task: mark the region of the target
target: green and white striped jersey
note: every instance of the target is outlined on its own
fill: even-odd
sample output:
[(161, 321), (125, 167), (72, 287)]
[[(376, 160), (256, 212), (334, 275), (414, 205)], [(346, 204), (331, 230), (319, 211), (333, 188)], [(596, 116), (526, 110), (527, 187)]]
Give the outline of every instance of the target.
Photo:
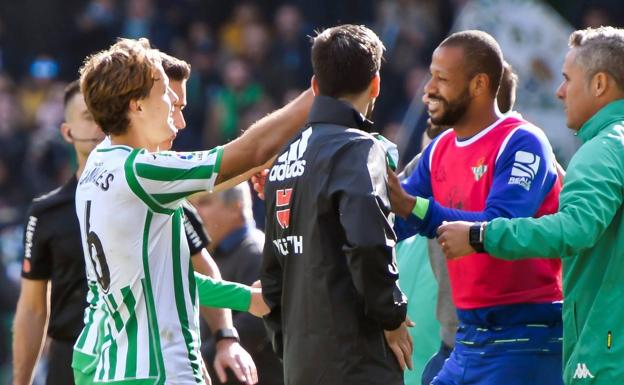
[(87, 264), (87, 270), (88, 288), (87, 299), (88, 305), (84, 313), (84, 326), (75, 344), (73, 349), (72, 368), (83, 373), (93, 373), (95, 370), (105, 335), (105, 331), (106, 319), (108, 315), (104, 302), (100, 298), (96, 282), (90, 279), (88, 270), (89, 266)]
[[(74, 345), (72, 363), (72, 368), (83, 373), (90, 373), (89, 378), (95, 370), (105, 335), (105, 326), (108, 313), (105, 304), (100, 295), (97, 284), (97, 277), (94, 270), (94, 266), (89, 255), (85, 254), (85, 269), (88, 286), (87, 299), (88, 305), (84, 313), (84, 327)], [(111, 145), (110, 140), (107, 136), (101, 144), (104, 148)]]
[(88, 330), (83, 339), (90, 342), (81, 348), (77, 342), (76, 351), (100, 353), (97, 359), (94, 381), (139, 384), (191, 384), (202, 383), (199, 348), (197, 284), (184, 234), (180, 201), (194, 192), (213, 189), (223, 151), (220, 147), (210, 151), (187, 153), (164, 152), (153, 153), (124, 146), (113, 146), (106, 140), (91, 153), (79, 182), (76, 195), (76, 207), (81, 229), (83, 247), (87, 264), (97, 282), (97, 289), (92, 292), (95, 311), (87, 310), (86, 317), (98, 315), (98, 300), (101, 304), (103, 322), (98, 324), (84, 319), (99, 331), (95, 337)]
[[(95, 373), (100, 356), (103, 342), (111, 338), (106, 325), (109, 314), (106, 305), (99, 295), (98, 288), (96, 281), (91, 279), (94, 273), (90, 263), (87, 267), (87, 274), (89, 289), (87, 296), (88, 306), (85, 310), (84, 327), (74, 346), (72, 362), (72, 368), (83, 373), (85, 378), (97, 378), (99, 383), (112, 382)], [(251, 293), (249, 287), (238, 283), (212, 279), (195, 272), (195, 278), (198, 290), (199, 304), (203, 306), (227, 308), (239, 311), (248, 311), (251, 299)]]

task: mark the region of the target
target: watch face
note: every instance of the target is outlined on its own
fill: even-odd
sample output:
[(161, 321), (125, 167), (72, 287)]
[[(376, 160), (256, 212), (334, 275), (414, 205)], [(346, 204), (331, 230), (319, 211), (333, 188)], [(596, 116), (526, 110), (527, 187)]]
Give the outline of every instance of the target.
[(469, 229), (469, 242), (472, 247), (478, 252), (484, 252), (483, 246), (482, 231), (482, 223), (476, 223), (471, 225)]

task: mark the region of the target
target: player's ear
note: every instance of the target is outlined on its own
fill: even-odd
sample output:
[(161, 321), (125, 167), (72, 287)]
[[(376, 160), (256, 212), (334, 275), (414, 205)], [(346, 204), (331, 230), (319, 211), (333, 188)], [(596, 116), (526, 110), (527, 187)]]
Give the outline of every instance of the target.
[(608, 80), (609, 82), (608, 75), (604, 72), (598, 72), (592, 77), (591, 82), (591, 87), (595, 97), (601, 96), (606, 92), (607, 88)]
[(314, 74), (311, 79), (311, 84), (314, 97), (315, 96), (320, 95), (318, 82)]
[(71, 135), (71, 130), (69, 124), (65, 122), (63, 122), (60, 128), (60, 132), (64, 140), (68, 143), (73, 144), (73, 139)]
[(142, 111), (142, 107), (140, 102), (136, 99), (132, 99), (129, 103), (129, 108), (130, 112), (138, 112)]
[(470, 87), (470, 91), (473, 96), (479, 96), (483, 95), (489, 91), (489, 78), (486, 74), (482, 73), (478, 73), (471, 79), (469, 87)]
[(372, 98), (376, 98), (379, 96), (380, 90), (380, 76), (377, 72), (371, 81), (369, 85), (370, 93), (370, 97)]

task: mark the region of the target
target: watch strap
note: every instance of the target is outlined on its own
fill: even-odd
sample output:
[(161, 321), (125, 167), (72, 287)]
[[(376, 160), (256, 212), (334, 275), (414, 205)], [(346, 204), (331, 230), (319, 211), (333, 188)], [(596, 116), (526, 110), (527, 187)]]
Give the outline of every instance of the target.
[(223, 328), (218, 330), (217, 330), (214, 335), (215, 339), (215, 342), (217, 342), (224, 339), (232, 339), (238, 341), (236, 342), (240, 342), (239, 334), (235, 328)]
[(472, 247), (477, 253), (481, 253), (485, 252), (484, 247), (484, 243), (483, 235), (485, 223), (483, 222), (478, 222), (471, 225), (469, 229), (469, 242)]

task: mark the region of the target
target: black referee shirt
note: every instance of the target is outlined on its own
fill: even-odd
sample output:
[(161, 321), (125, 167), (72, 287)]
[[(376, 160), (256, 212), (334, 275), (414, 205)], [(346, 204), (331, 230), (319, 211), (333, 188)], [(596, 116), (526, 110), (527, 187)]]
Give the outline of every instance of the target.
[(32, 280), (51, 280), (51, 301), (50, 318), (48, 326), (48, 335), (54, 339), (66, 341), (75, 341), (83, 327), (83, 315), (86, 304), (87, 287), (80, 231), (75, 208), (75, 192), (77, 184), (77, 179), (73, 176), (66, 184), (47, 194), (32, 201), (27, 218), (24, 237), (25, 250), (21, 277)]

